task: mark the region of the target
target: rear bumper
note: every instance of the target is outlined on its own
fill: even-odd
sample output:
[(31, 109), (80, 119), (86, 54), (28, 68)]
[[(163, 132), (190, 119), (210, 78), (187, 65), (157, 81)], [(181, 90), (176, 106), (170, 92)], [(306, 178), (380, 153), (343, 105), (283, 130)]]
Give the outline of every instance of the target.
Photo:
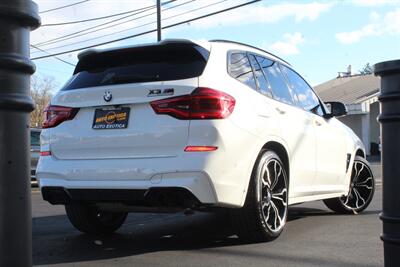
[(201, 206), (200, 201), (189, 191), (187, 189), (174, 187), (164, 188), (151, 188), (146, 190), (138, 189), (68, 189), (61, 187), (45, 187), (41, 188), (43, 199), (53, 204), (60, 204), (67, 205), (71, 204), (102, 205), (107, 205), (107, 203), (118, 204), (121, 206), (128, 206), (139, 207), (143, 209), (148, 208), (154, 208), (157, 210), (170, 210), (188, 208), (193, 208)]
[[(119, 202), (124, 203), (123, 199), (118, 199), (119, 194), (122, 196), (126, 194), (125, 192), (131, 192), (133, 198), (138, 192), (143, 195), (147, 195), (155, 190), (160, 190), (181, 189), (191, 194), (199, 203), (206, 204), (216, 204), (218, 200), (212, 184), (207, 174), (199, 171), (200, 172), (184, 172), (160, 173), (152, 176), (151, 180), (76, 180), (45, 178), (39, 178), (39, 184), (44, 196), (46, 191), (57, 188), (67, 193), (70, 199), (80, 201), (80, 197), (76, 198), (69, 192), (79, 192), (76, 190), (85, 190), (89, 194), (85, 200), (95, 202), (102, 202), (100, 193), (98, 198), (93, 192), (109, 192), (113, 191), (117, 198), (102, 199), (107, 202)], [(44, 197), (48, 201), (53, 204), (67, 204), (59, 201), (53, 201), (53, 203)], [(132, 202), (131, 204), (141, 204)]]

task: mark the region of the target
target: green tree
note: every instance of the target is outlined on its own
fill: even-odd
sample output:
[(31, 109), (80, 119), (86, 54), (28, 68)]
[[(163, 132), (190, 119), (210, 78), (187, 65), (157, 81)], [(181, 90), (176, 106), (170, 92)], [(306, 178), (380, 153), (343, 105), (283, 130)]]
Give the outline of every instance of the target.
[(44, 119), (44, 110), (48, 104), (52, 96), (52, 92), (57, 86), (55, 82), (53, 77), (49, 76), (40, 76), (34, 75), (31, 79), (31, 96), (33, 100), (35, 105), (35, 109), (30, 115), (30, 127), (41, 127)]
[(360, 70), (359, 71), (360, 74), (363, 75), (367, 75), (372, 74), (374, 73), (374, 69), (373, 66), (370, 65), (370, 63), (366, 63), (364, 67)]

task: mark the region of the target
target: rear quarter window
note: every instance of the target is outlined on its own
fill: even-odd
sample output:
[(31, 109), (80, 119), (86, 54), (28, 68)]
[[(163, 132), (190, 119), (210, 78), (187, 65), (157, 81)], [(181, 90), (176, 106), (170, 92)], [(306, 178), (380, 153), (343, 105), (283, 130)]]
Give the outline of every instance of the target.
[(248, 58), (246, 54), (247, 53), (231, 53), (229, 57), (228, 73), (234, 78), (239, 81), (247, 85), (253, 89), (257, 91), (257, 87), (253, 72)]

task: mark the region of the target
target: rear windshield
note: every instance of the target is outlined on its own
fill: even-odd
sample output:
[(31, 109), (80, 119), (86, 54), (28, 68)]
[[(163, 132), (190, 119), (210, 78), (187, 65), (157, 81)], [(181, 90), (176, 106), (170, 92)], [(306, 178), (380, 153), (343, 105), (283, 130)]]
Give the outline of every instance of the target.
[(209, 52), (205, 49), (194, 44), (186, 43), (167, 43), (167, 44), (137, 47), (91, 54), (83, 57), (79, 62), (76, 68), (73, 76), (61, 90), (69, 90), (82, 88), (118, 84), (130, 83), (177, 80), (196, 77), (201, 75), (208, 60)]

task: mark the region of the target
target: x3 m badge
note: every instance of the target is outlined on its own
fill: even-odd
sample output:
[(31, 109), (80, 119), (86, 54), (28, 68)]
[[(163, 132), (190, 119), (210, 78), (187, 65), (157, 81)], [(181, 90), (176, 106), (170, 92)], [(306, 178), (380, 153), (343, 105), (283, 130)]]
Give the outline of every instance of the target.
[(148, 95), (146, 96), (150, 97), (161, 96), (173, 95), (174, 94), (174, 90), (173, 88), (170, 88), (166, 89), (150, 89)]

